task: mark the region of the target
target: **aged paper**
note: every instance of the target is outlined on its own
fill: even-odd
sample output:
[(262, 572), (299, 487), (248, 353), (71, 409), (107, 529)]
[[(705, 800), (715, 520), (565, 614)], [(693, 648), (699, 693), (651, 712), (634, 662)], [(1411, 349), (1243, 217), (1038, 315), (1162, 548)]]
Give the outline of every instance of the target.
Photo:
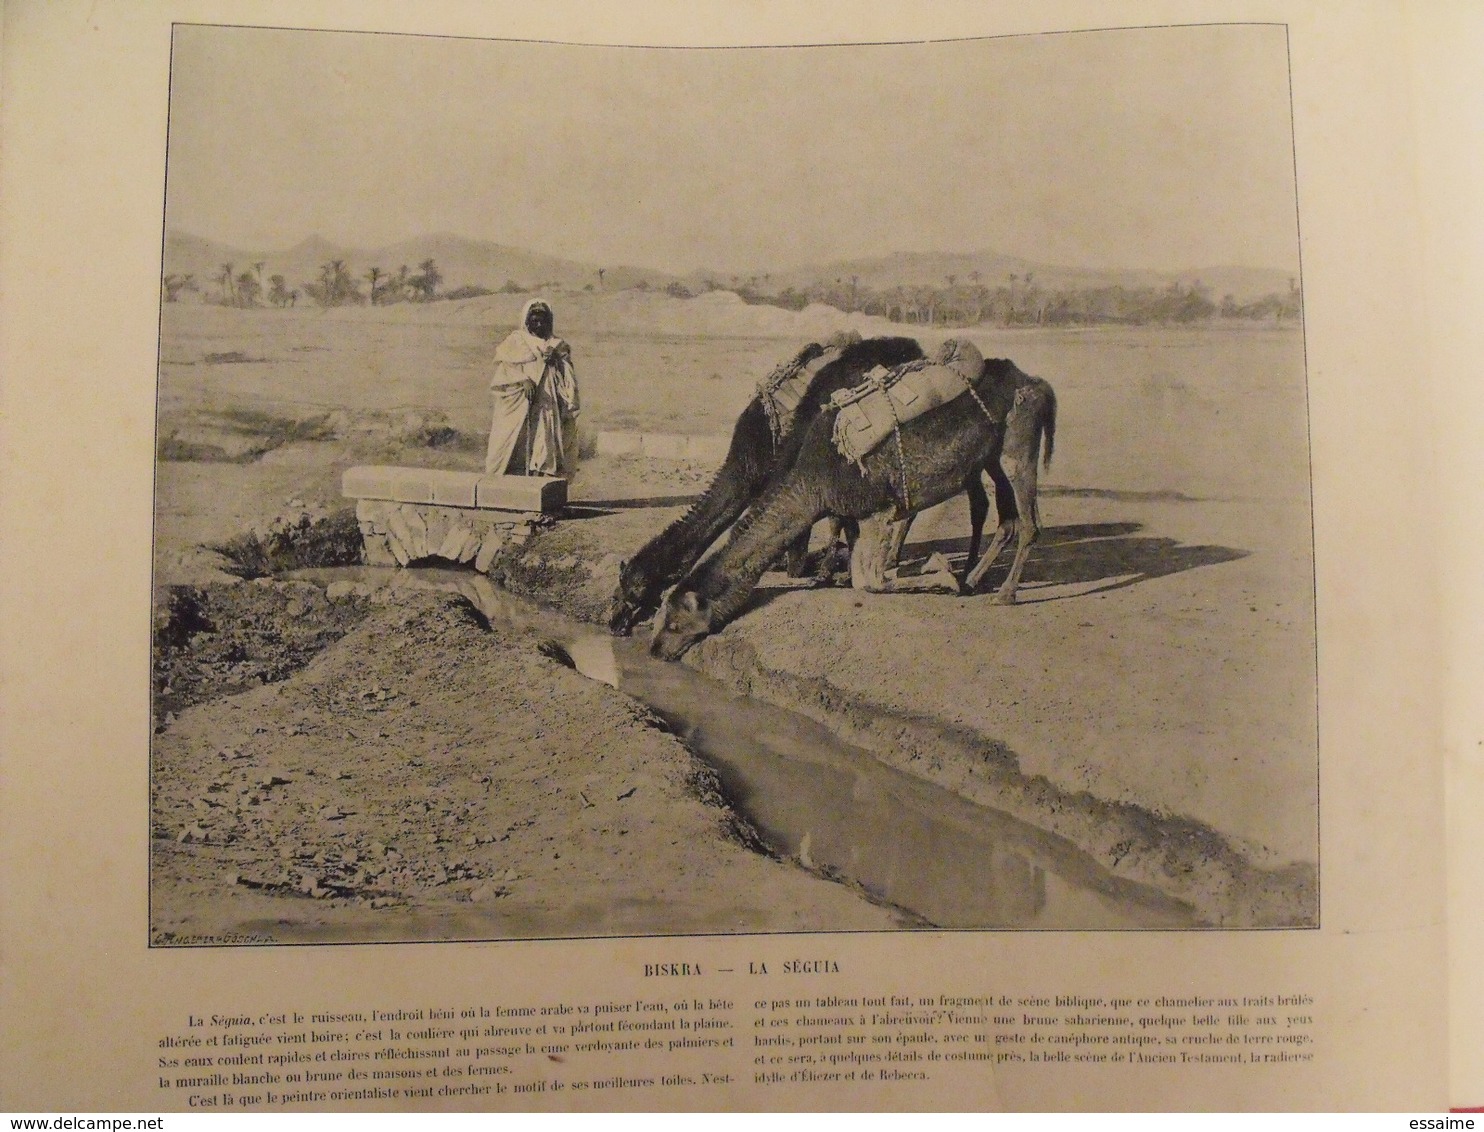
[[(198, 1107), (877, 1109), (912, 1108), (1438, 1108), (1448, 1103), (1443, 841), (1444, 594), (1434, 467), (1424, 250), (1439, 246), (1419, 200), (1412, 102), (1418, 52), (1434, 41), (1399, 9), (1353, 13), (1311, 4), (934, 7), (866, 6), (844, 15), (793, 7), (763, 17), (659, 6), (629, 10), (360, 6), (342, 22), (283, 4), (152, 4), (120, 9), (15, 5), (6, 9), (3, 149), (5, 698), (4, 1108), (167, 1109)], [(182, 211), (184, 229), (233, 209), (199, 187), (174, 131), (166, 196), (167, 108), (175, 131), (244, 67), (223, 61), (255, 26), (290, 52), (316, 27), (380, 33), (381, 78), (410, 92), (387, 102), (386, 130), (450, 129), (478, 107), (426, 113), (401, 35), (442, 36), (504, 69), (577, 57), (577, 45), (671, 47), (942, 42), (1116, 27), (1151, 38), (1124, 63), (1177, 60), (1161, 33), (1169, 24), (1224, 25), (1267, 66), (1281, 41), (1302, 281), (1313, 587), (1299, 614), (1314, 624), (1293, 688), (1319, 738), (1256, 792), (1200, 795), (1204, 825), (1257, 832), (1279, 864), (1317, 862), (1314, 894), (1228, 930), (1208, 908), (1200, 925), (1071, 917), (1038, 930), (914, 930), (815, 878), (770, 881), (799, 921), (758, 931), (649, 915), (629, 876), (630, 928), (527, 930), (492, 939), (433, 918), (399, 928), (275, 936), (271, 926), (191, 935), (207, 896), (176, 919), (150, 841), (189, 846), (211, 823), (160, 830), (158, 686), (151, 687), (152, 543), (171, 519), (156, 462), (158, 423), (210, 352), (180, 353), (162, 291), (162, 206)], [(249, 140), (282, 108), (359, 77), (333, 68), (287, 75), (257, 46), (262, 78), (231, 115), (202, 119), (195, 146), (233, 165), (309, 235), (317, 216), (274, 181), (284, 168)], [(723, 245), (707, 230), (748, 220), (705, 213), (656, 219), (649, 254)], [(666, 113), (764, 88), (759, 77), (708, 87), (703, 67), (677, 96), (654, 71), (654, 106)], [(830, 228), (830, 208), (788, 230), (747, 233), (768, 263)], [(580, 64), (559, 76), (533, 67), (529, 104), (500, 106), (501, 114), (539, 117), (562, 103), (544, 85), (585, 81)], [(1157, 262), (1157, 208), (1133, 194), (1123, 220)], [(1256, 144), (1225, 173), (1265, 193), (1271, 144)], [(1039, 264), (1094, 246), (1101, 214), (1089, 201), (1078, 231)], [(1024, 859), (985, 856), (986, 888), (1014, 884)], [(768, 91), (779, 130), (805, 136), (821, 124), (792, 117), (787, 97)], [(1063, 147), (1048, 145), (1039, 187), (1013, 201), (1052, 197)], [(1074, 398), (1062, 391), (1064, 461), (1076, 470)], [(947, 96), (928, 74), (915, 94), (905, 113), (927, 113)], [(1207, 139), (1182, 132), (1172, 91), (1170, 137), (1196, 160)], [(245, 248), (281, 246), (260, 214), (239, 238)], [(250, 262), (203, 286), (231, 303)], [(318, 140), (349, 163), (360, 141), (351, 129)], [(581, 184), (547, 184), (533, 202), (581, 200)], [(487, 898), (518, 899), (520, 877), (489, 876)], [(1261, 262), (1288, 263), (1259, 245), (1234, 214), (1226, 220)], [(210, 362), (250, 374), (263, 361), (248, 350)], [(594, 82), (589, 105), (620, 106), (622, 89)], [(533, 230), (543, 219), (531, 200), (505, 202)], [(870, 211), (843, 200), (832, 216), (844, 228)], [(545, 147), (516, 131), (539, 180)], [(601, 254), (640, 263), (645, 253), (614, 240)], [(1048, 479), (1046, 512), (1078, 498)], [(1012, 277), (1010, 321), (1033, 308)], [(255, 780), (268, 797), (299, 767)], [(593, 165), (586, 191), (619, 193)], [(532, 40), (568, 44), (559, 55), (530, 55)], [(1236, 556), (1210, 552), (1193, 563), (1211, 569)], [(267, 874), (232, 872), (233, 893)], [(415, 192), (428, 171), (394, 170)], [(396, 230), (363, 236), (364, 245), (392, 244)], [(918, 851), (953, 856), (951, 837)], [(328, 878), (305, 898), (336, 898)], [(1035, 90), (1055, 99), (1062, 73)], [(788, 854), (811, 865), (808, 840)]]

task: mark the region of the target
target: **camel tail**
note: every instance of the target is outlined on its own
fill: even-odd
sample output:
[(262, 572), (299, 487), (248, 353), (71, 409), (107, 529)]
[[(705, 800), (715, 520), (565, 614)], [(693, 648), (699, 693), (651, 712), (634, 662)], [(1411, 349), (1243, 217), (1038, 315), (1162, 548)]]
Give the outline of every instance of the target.
[(1046, 408), (1042, 415), (1042, 429), (1046, 436), (1046, 454), (1042, 461), (1042, 467), (1051, 467), (1051, 453), (1057, 445), (1057, 391), (1047, 384), (1046, 389)]

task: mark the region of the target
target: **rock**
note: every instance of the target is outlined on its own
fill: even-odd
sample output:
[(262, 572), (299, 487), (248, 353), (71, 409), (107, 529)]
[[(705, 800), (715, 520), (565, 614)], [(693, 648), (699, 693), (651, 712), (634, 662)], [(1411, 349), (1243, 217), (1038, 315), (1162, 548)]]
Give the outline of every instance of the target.
[(468, 563), (474, 560), (482, 545), (482, 534), (470, 528), (466, 534), (465, 539), (456, 556), (456, 560), (460, 563)]
[(330, 602), (339, 602), (347, 599), (356, 594), (357, 584), (350, 581), (342, 580), (333, 582), (326, 587), (325, 596)]

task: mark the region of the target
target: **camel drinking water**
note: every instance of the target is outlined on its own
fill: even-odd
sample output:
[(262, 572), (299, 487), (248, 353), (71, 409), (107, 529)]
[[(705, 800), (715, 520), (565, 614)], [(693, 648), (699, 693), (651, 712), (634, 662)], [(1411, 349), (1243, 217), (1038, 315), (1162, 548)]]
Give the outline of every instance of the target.
[[(766, 379), (738, 418), (726, 458), (712, 482), (686, 514), (668, 526), (624, 564), (610, 607), (609, 630), (623, 635), (658, 607), (662, 592), (685, 575), (713, 543), (752, 503), (776, 469), (792, 463), (805, 428), (833, 393), (857, 384), (873, 368), (898, 366), (924, 357), (918, 342), (898, 336), (862, 340), (856, 335), (808, 345)], [(789, 573), (800, 575), (808, 538), (807, 529), (789, 545)]]
[(755, 585), (784, 547), (806, 533), (818, 519), (829, 514), (861, 524), (852, 555), (852, 580), (858, 588), (885, 593), (939, 589), (958, 593), (958, 580), (937, 570), (925, 576), (898, 576), (892, 568), (911, 516), (966, 490), (983, 497), (981, 474), (988, 472), (994, 484), (1000, 523), (990, 548), (964, 581), (971, 592), (1012, 537), (1018, 542), (1015, 558), (996, 600), (1013, 604), (1023, 566), (1040, 529), (1036, 499), (1037, 467), (1043, 436), (1048, 466), (1054, 440), (1056, 400), (1050, 384), (1025, 374), (1008, 359), (984, 360), (976, 380), (968, 381), (962, 394), (898, 426), (893, 437), (855, 459), (842, 454), (833, 437), (841, 408), (826, 406), (803, 431), (793, 463), (779, 469), (721, 549), (690, 572), (667, 597), (657, 619), (650, 652), (674, 660), (702, 638), (722, 628), (741, 613)]

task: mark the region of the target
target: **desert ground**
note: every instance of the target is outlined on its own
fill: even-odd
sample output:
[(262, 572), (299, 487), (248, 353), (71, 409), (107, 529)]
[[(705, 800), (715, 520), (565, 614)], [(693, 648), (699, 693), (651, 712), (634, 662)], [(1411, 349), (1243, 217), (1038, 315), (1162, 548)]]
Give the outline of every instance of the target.
[[(355, 552), (339, 475), (360, 462), (476, 469), (481, 464), (490, 360), (525, 296), (320, 311), (165, 304), (162, 315), (156, 489), (151, 933), (159, 944), (1025, 926), (1288, 926), (1317, 924), (1318, 820), (1312, 548), (1302, 334), (1291, 326), (916, 329), (814, 306), (799, 313), (746, 305), (726, 291), (691, 299), (626, 292), (550, 296), (578, 364), (585, 457), (569, 488), (569, 512), (494, 572), (499, 585), (598, 635), (620, 562), (687, 508), (715, 470), (701, 463), (594, 454), (603, 430), (725, 435), (761, 377), (805, 343), (842, 329), (915, 335), (930, 347), (952, 332), (1052, 383), (1060, 401), (1054, 461), (1042, 478), (1042, 533), (1013, 608), (982, 595), (869, 595), (766, 575), (746, 613), (680, 662), (724, 691), (804, 716), (894, 777), (887, 788), (947, 822), (1012, 822), (1014, 853), (984, 854), (985, 885), (1029, 888), (1006, 920), (955, 918), (949, 897), (931, 909), (902, 907), (859, 848), (854, 871), (822, 862), (825, 819), (802, 844), (768, 833), (765, 800), (745, 798), (679, 731), (623, 689), (583, 677), (542, 627), (498, 622), (462, 596), (349, 575), (301, 576), (250, 552), (288, 529), (322, 537), (328, 563)], [(908, 565), (936, 550), (960, 566), (967, 548), (968, 506), (959, 498), (919, 516), (903, 558)], [(909, 831), (882, 822), (880, 854), (899, 841), (895, 870), (964, 851), (926, 834), (901, 853)], [(1046, 885), (1073, 874), (1097, 899), (1038, 915)], [(817, 786), (837, 780), (805, 756), (790, 773)], [(619, 642), (619, 658), (637, 666), (641, 643)]]

